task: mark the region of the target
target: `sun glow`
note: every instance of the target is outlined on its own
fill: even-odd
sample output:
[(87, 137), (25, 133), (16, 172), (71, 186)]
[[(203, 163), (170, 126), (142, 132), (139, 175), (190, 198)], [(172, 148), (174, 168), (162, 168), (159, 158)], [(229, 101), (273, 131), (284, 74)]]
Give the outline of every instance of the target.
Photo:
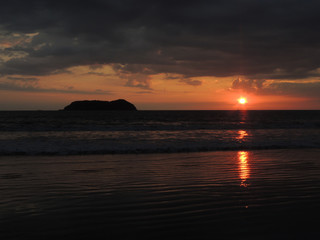
[(238, 102), (241, 104), (246, 104), (247, 103), (247, 99), (242, 97), (238, 99)]

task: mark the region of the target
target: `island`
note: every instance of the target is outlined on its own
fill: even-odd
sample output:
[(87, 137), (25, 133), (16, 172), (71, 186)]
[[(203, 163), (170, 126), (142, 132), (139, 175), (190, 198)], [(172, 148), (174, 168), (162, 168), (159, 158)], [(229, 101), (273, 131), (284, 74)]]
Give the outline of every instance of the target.
[(63, 109), (65, 111), (137, 111), (136, 107), (131, 103), (123, 99), (117, 99), (119, 100), (109, 101), (89, 100), (79, 101), (75, 101), (70, 104)]

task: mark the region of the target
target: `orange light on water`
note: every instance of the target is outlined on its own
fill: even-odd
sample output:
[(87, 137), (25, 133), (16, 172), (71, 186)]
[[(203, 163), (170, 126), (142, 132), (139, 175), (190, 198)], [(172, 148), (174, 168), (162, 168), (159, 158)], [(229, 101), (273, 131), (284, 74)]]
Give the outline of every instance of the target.
[(241, 140), (242, 140), (249, 135), (248, 134), (245, 130), (239, 130), (238, 133), (239, 134), (236, 138), (236, 139)]
[(241, 182), (240, 186), (248, 187), (246, 182), (250, 175), (250, 169), (248, 163), (248, 152), (244, 151), (239, 151), (238, 153), (239, 171)]

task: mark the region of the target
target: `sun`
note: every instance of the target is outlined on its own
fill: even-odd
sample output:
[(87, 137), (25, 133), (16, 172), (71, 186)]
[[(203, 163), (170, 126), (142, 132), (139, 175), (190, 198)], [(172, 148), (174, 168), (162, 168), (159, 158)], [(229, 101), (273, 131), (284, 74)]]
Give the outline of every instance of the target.
[(242, 97), (238, 99), (238, 102), (241, 104), (246, 104), (247, 103), (247, 99), (243, 97)]

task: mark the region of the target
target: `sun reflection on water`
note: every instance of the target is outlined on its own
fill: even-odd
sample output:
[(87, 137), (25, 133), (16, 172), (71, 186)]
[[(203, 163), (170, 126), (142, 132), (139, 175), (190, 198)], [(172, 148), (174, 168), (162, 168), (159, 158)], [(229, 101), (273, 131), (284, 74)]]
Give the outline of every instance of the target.
[(240, 134), (236, 137), (236, 139), (241, 140), (243, 140), (247, 135), (248, 137), (248, 133), (244, 130), (240, 130), (236, 133)]
[(249, 156), (248, 152), (244, 151), (239, 151), (238, 154), (239, 169), (239, 173), (241, 181), (241, 182), (240, 186), (247, 187), (248, 185), (247, 180), (250, 176), (250, 168), (248, 163), (249, 157)]

